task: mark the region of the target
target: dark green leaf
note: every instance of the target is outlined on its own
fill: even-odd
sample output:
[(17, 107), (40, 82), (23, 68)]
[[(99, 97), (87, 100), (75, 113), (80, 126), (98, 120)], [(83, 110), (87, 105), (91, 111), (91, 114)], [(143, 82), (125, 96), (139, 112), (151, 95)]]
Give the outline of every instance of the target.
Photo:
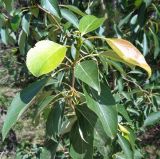
[(21, 19), (19, 15), (15, 15), (11, 20), (11, 26), (14, 31), (17, 31), (19, 27)]
[(49, 115), (47, 121), (46, 126), (46, 130), (47, 136), (51, 138), (56, 141), (59, 134), (60, 130), (62, 126), (63, 115), (64, 111), (64, 104), (59, 102), (57, 102), (54, 106)]
[[(108, 106), (103, 103), (100, 103), (96, 100), (96, 101), (90, 97), (85, 89), (83, 89), (85, 96), (87, 104), (87, 105), (92, 111), (96, 113), (96, 114), (99, 118), (107, 135), (113, 139), (115, 136), (117, 132), (117, 113), (115, 109), (111, 106)], [(100, 101), (101, 102), (103, 101)]]
[(77, 116), (77, 121), (74, 125), (71, 131), (70, 138), (71, 142), (70, 153), (71, 157), (75, 159), (91, 159), (93, 155), (93, 127), (91, 127), (95, 125), (91, 125), (93, 124), (94, 120), (93, 122), (92, 120), (92, 124), (88, 121), (82, 112), (83, 110), (82, 105), (81, 108), (80, 106), (76, 112)]
[(25, 53), (25, 49), (27, 37), (26, 33), (22, 30), (21, 31), (19, 35), (18, 42), (19, 48), (21, 55), (24, 55)]
[(7, 114), (2, 130), (2, 134), (4, 140), (6, 136), (9, 131), (16, 122), (21, 116), (24, 112), (29, 106), (36, 95), (44, 86), (48, 79), (46, 78), (44, 79), (43, 79), (33, 83), (16, 95), (11, 104), (7, 113)]
[(116, 104), (115, 101), (114, 97), (113, 96), (109, 87), (106, 82), (102, 83), (101, 84), (101, 90), (100, 94), (97, 92), (93, 90), (91, 91), (93, 96), (95, 100), (96, 101), (100, 103), (101, 104), (109, 106), (112, 106)]
[(99, 77), (97, 64), (92, 60), (88, 60), (90, 61), (84, 61), (77, 64), (75, 68), (75, 77), (81, 80), (87, 84), (91, 87), (99, 92), (100, 92), (100, 86)]

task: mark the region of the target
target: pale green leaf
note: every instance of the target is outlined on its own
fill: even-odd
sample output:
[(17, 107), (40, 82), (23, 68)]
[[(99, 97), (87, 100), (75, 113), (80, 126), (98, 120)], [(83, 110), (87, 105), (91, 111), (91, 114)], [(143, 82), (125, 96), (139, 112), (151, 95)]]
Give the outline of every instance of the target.
[(67, 48), (66, 47), (51, 41), (47, 40), (44, 40), (37, 42), (34, 48), (32, 48), (28, 51), (27, 56), (26, 63), (29, 70), (33, 75), (37, 77), (48, 73), (52, 71), (59, 65), (60, 65), (64, 58), (66, 53)]
[(7, 28), (5, 29), (6, 28), (2, 28), (1, 31), (1, 38), (2, 42), (6, 45), (8, 45), (9, 41), (9, 33)]
[(30, 22), (30, 16), (31, 18), (30, 14), (25, 14), (22, 19), (22, 28), (28, 37), (29, 34)]
[(87, 33), (95, 30), (100, 27), (103, 23), (105, 19), (106, 18), (98, 18), (92, 15), (87, 15), (83, 17), (82, 17), (79, 24), (79, 31), (80, 31), (82, 36)]

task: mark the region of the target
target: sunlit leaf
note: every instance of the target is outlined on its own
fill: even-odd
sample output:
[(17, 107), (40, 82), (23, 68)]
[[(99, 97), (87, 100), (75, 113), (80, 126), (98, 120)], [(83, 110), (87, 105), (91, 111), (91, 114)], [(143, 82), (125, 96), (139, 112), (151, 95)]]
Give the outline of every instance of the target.
[(36, 43), (35, 47), (30, 49), (28, 52), (26, 62), (27, 66), (29, 70), (33, 75), (37, 77), (48, 73), (52, 71), (60, 64), (64, 58), (66, 53), (66, 47), (58, 44), (54, 42), (47, 40), (43, 40)]
[(96, 29), (102, 25), (105, 19), (106, 18), (98, 18), (92, 15), (87, 15), (83, 17), (82, 17), (79, 24), (79, 29), (82, 35), (83, 35)]
[(150, 67), (146, 62), (144, 57), (136, 47), (132, 44), (126, 40), (121, 39), (117, 39), (113, 38), (113, 39), (110, 38), (106, 38), (106, 40), (109, 45), (113, 50), (123, 61), (128, 63), (129, 64), (141, 67), (142, 68), (148, 72), (148, 75), (150, 78), (151, 74), (151, 69)]

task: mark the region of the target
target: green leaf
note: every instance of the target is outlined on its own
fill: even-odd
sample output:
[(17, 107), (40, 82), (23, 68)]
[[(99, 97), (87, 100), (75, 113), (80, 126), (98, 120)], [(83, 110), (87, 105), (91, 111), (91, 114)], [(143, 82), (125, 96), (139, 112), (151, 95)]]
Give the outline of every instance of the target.
[(5, 119), (4, 124), (2, 129), (2, 133), (3, 139), (4, 140), (7, 134), (12, 127), (21, 116), (31, 103), (34, 98), (39, 91), (43, 88), (48, 79), (46, 78), (44, 79), (43, 79), (33, 83), (19, 93), (17, 93), (11, 104), (11, 105), (8, 110), (7, 115)]
[[(84, 94), (86, 99), (87, 105), (99, 118), (103, 126), (104, 130), (109, 137), (113, 139), (115, 136), (117, 132), (117, 113), (115, 109), (111, 106), (104, 105), (104, 103), (101, 99), (101, 101), (96, 100), (96, 101), (90, 97), (85, 89), (83, 87)], [(107, 97), (106, 98), (107, 100)]]
[[(53, 15), (59, 18), (60, 18), (58, 12), (56, 11), (55, 7), (53, 7), (53, 5), (50, 3), (51, 0), (41, 0), (41, 4), (44, 9), (48, 10)], [(55, 2), (52, 2), (55, 3)], [(52, 1), (53, 1), (53, 0)]]
[(98, 18), (92, 15), (87, 15), (83, 17), (82, 17), (79, 24), (79, 29), (81, 33), (82, 36), (87, 33), (97, 29), (98, 28), (102, 25), (105, 19), (106, 18)]
[(125, 153), (119, 152), (113, 155), (113, 159), (127, 159), (124, 154)]
[(119, 104), (115, 107), (117, 107), (118, 114), (119, 112), (130, 124), (131, 122), (131, 120), (126, 109), (123, 105)]
[[(84, 104), (85, 105), (80, 105), (76, 106), (76, 112), (79, 112), (83, 117), (86, 121), (85, 122), (88, 122), (89, 125), (88, 126), (92, 128), (94, 132), (94, 140), (93, 145), (95, 145), (98, 149), (98, 151), (106, 157), (107, 156), (109, 156), (109, 146), (108, 146), (105, 144), (110, 142), (110, 139), (106, 134), (101, 123), (98, 118), (96, 114)], [(81, 123), (82, 123), (83, 125), (84, 121), (82, 119)], [(85, 139), (87, 140), (85, 135), (84, 137), (84, 141)], [(105, 158), (108, 159), (110, 158)]]
[(30, 11), (32, 14), (33, 15), (37, 18), (38, 18), (39, 12), (39, 8), (30, 8)]
[(147, 55), (149, 51), (147, 37), (145, 32), (143, 35), (143, 53), (145, 57)]
[(97, 64), (92, 60), (88, 60), (90, 61), (84, 61), (77, 64), (75, 68), (75, 77), (81, 80), (87, 84), (91, 87), (99, 92), (100, 92), (100, 86), (99, 77)]
[(155, 46), (154, 53), (154, 59), (156, 59), (160, 52), (160, 48), (159, 39), (157, 35), (151, 30), (153, 29), (150, 29), (151, 32), (153, 36), (154, 42), (154, 48)]
[(57, 140), (57, 136), (59, 135), (61, 127), (62, 127), (62, 123), (64, 110), (64, 104), (59, 102), (60, 103), (56, 103), (53, 108), (49, 114), (46, 124), (46, 130), (47, 136), (51, 138), (56, 141)]
[(132, 17), (133, 11), (126, 16), (126, 17), (121, 20), (120, 21), (118, 25), (119, 29), (120, 28), (124, 25), (128, 23), (131, 17)]
[(15, 15), (11, 20), (11, 26), (14, 31), (17, 31), (19, 27), (21, 19), (22, 18), (18, 15)]
[(130, 144), (129, 143), (122, 135), (118, 134), (118, 141), (125, 155), (126, 159), (133, 159), (133, 153), (130, 147)]
[(60, 5), (63, 7), (67, 8), (77, 14), (83, 16), (87, 15), (80, 10), (80, 9), (75, 6), (71, 5)]
[(79, 21), (75, 14), (70, 11), (66, 9), (61, 9), (61, 14), (63, 18), (64, 18), (72, 24), (77, 28), (78, 28), (78, 25)]
[(1, 31), (1, 38), (2, 42), (6, 45), (8, 45), (9, 41), (9, 36), (8, 29), (2, 28)]
[(47, 40), (43, 40), (36, 43), (34, 48), (32, 48), (28, 51), (27, 56), (26, 63), (29, 70), (34, 76), (38, 77), (44, 74), (46, 74), (52, 71), (59, 65), (60, 65), (64, 58), (66, 53), (67, 48), (66, 47), (51, 41)]
[(21, 31), (19, 35), (18, 42), (19, 48), (21, 55), (24, 55), (25, 53), (25, 48), (27, 37), (26, 33), (22, 30)]
[(77, 121), (74, 125), (71, 131), (70, 138), (71, 142), (70, 153), (71, 157), (75, 159), (89, 159), (93, 158), (93, 131), (94, 125), (92, 125), (94, 121), (90, 121), (92, 122), (92, 124), (88, 121), (84, 115), (82, 106), (78, 106), (80, 107), (77, 110), (76, 108)]
[(30, 16), (31, 18), (30, 14), (25, 14), (22, 19), (22, 28), (28, 37), (29, 33), (30, 21)]
[(2, 14), (0, 14), (0, 28), (4, 27), (6, 20), (4, 15)]
[[(55, 96), (54, 95), (50, 96), (52, 95), (48, 95), (45, 97), (39, 102), (38, 103), (36, 106), (36, 113), (34, 118), (36, 121), (36, 119), (45, 108), (55, 99)], [(47, 84), (46, 85), (47, 87)]]
[(61, 13), (58, 5), (58, 1), (56, 0), (49, 0), (50, 3), (56, 11), (59, 17), (61, 17)]
[(112, 38), (114, 39), (108, 38), (106, 38), (106, 40), (108, 44), (119, 57), (125, 62), (132, 65), (138, 66), (142, 68), (148, 72), (148, 77), (152, 76), (151, 75), (151, 69), (150, 67), (146, 62), (143, 55), (140, 52), (135, 46), (128, 41), (127, 40)]
[(4, 4), (5, 4), (5, 8), (6, 8), (8, 12), (11, 12), (13, 8), (13, 0), (3, 0)]
[(146, 119), (145, 118), (144, 125), (145, 127), (151, 125), (152, 125), (160, 121), (160, 111), (156, 112), (154, 112), (150, 114), (149, 115)]
[(95, 100), (96, 101), (100, 102), (100, 103), (105, 105), (108, 106), (112, 106), (116, 104), (115, 101), (115, 100), (108, 85), (106, 84), (108, 83), (103, 82), (105, 83), (101, 83), (101, 90), (100, 94), (97, 92), (93, 90), (91, 90), (92, 95)]

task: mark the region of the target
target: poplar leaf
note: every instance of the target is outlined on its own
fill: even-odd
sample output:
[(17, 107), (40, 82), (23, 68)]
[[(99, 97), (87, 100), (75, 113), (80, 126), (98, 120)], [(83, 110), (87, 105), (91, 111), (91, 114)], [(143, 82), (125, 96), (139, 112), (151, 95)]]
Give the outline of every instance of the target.
[(80, 20), (79, 27), (80, 33), (81, 31), (82, 36), (85, 34), (95, 30), (101, 26), (105, 20), (105, 18), (98, 18), (92, 15), (85, 15), (87, 16), (83, 16)]
[(35, 44), (35, 47), (30, 49), (27, 54), (26, 64), (29, 70), (34, 76), (38, 77), (44, 74), (46, 74), (54, 70), (59, 65), (60, 65), (64, 58), (66, 53), (67, 48), (66, 47), (51, 41), (47, 40), (43, 40), (38, 42)]
[(113, 50), (121, 59), (122, 60), (126, 63), (133, 65), (139, 66), (140, 67), (147, 71), (148, 75), (149, 78), (151, 75), (151, 69), (150, 67), (145, 60), (145, 58), (144, 57), (136, 47), (128, 41), (127, 40), (110, 38), (106, 38), (106, 40), (108, 44)]

